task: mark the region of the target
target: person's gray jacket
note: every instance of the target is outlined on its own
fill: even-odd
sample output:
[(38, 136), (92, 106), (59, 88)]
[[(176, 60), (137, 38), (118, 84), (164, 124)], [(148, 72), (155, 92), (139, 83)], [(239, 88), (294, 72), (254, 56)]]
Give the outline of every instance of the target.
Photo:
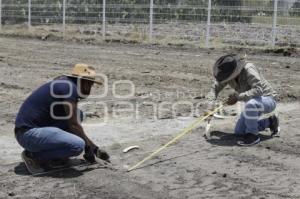
[(236, 91), (237, 97), (239, 101), (247, 101), (255, 97), (262, 96), (271, 96), (276, 97), (276, 93), (267, 80), (266, 80), (255, 66), (255, 65), (251, 63), (247, 63), (244, 67), (244, 68), (238, 76), (238, 77), (229, 81), (225, 83), (222, 83), (215, 81), (212, 86), (211, 90), (208, 95), (207, 98), (211, 101), (212, 101), (216, 100), (220, 92), (221, 91), (228, 85), (229, 85)]

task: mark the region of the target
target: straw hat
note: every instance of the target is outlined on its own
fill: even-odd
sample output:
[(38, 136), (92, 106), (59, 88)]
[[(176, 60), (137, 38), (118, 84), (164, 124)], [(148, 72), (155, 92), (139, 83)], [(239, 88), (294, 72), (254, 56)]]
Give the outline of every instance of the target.
[(244, 58), (242, 58), (239, 56), (235, 54), (229, 54), (219, 58), (214, 65), (213, 70), (214, 77), (215, 77), (218, 82), (225, 83), (235, 78), (240, 74), (244, 67), (246, 63)]
[(74, 66), (71, 72), (71, 74), (64, 74), (65, 76), (79, 78), (95, 82), (97, 84), (102, 85), (102, 82), (96, 80), (96, 73), (95, 68), (89, 65), (85, 64), (81, 64), (79, 63)]

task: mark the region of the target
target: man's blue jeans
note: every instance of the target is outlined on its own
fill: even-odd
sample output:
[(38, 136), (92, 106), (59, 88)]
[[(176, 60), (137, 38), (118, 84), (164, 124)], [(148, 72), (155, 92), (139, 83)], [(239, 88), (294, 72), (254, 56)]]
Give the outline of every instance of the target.
[(83, 151), (85, 147), (85, 143), (83, 139), (73, 134), (67, 132), (55, 127), (45, 127), (41, 128), (34, 128), (27, 131), (21, 134), (17, 134), (16, 138), (19, 144), (28, 151), (32, 153), (34, 158), (38, 160), (44, 160), (44, 161), (56, 159), (62, 159), (74, 156), (80, 155)]
[(247, 133), (258, 134), (259, 132), (264, 130), (270, 126), (270, 123), (268, 118), (259, 120), (259, 117), (263, 114), (269, 113), (275, 110), (276, 106), (276, 102), (273, 97), (269, 96), (260, 96), (262, 97), (257, 97), (250, 100), (246, 102), (245, 108), (240, 117), (236, 125), (235, 130), (235, 134), (242, 134)]

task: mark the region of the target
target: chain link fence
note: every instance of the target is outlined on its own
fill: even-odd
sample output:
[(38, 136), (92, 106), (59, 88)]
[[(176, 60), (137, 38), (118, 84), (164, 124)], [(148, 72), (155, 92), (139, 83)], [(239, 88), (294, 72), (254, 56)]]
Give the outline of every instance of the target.
[(123, 39), (132, 41), (171, 44), (190, 44), (209, 47), (225, 45), (278, 46), (300, 46), (300, 0), (295, 0), (109, 0), (86, 0), (82, 1), (74, 0), (0, 0), (0, 31), (13, 33), (18, 31), (23, 33), (27, 29), (32, 33), (40, 31), (58, 34), (68, 37), (81, 35), (85, 37), (98, 37), (104, 39)]

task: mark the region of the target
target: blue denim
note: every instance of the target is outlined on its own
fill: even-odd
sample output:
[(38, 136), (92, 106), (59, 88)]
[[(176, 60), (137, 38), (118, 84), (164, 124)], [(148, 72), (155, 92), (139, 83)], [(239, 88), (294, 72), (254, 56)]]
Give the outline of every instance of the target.
[(75, 135), (55, 127), (44, 127), (42, 128), (34, 128), (29, 130), (22, 134), (17, 134), (16, 138), (19, 144), (28, 151), (31, 152), (34, 158), (40, 160), (45, 160), (62, 159), (66, 158), (80, 155), (83, 151), (85, 147), (85, 143), (83, 139)]
[(262, 97), (257, 97), (250, 100), (246, 102), (245, 108), (240, 117), (236, 125), (235, 130), (235, 134), (240, 134), (249, 133), (258, 134), (259, 132), (264, 130), (270, 126), (270, 123), (268, 118), (259, 120), (259, 117), (263, 114), (269, 113), (275, 110), (276, 106), (276, 102), (273, 97), (269, 96), (260, 96)]

